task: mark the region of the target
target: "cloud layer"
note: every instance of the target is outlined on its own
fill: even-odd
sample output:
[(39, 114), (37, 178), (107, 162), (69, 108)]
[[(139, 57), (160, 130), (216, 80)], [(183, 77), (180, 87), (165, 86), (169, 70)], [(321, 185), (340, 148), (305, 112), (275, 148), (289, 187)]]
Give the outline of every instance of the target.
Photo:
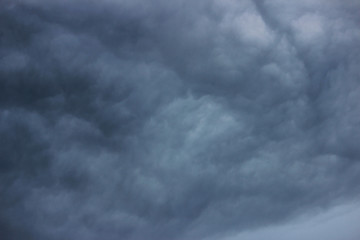
[(19, 0), (0, 2), (0, 181), (0, 232), (4, 240), (31, 239), (61, 240), (65, 239), (188, 240), (212, 237), (219, 239), (228, 234), (288, 222), (304, 213), (312, 214), (341, 203), (359, 200), (360, 186), (360, 127), (360, 5), (355, 1), (302, 1), (298, 3), (280, 0), (223, 1), (146, 1), (108, 0), (99, 2), (87, 0), (67, 1)]

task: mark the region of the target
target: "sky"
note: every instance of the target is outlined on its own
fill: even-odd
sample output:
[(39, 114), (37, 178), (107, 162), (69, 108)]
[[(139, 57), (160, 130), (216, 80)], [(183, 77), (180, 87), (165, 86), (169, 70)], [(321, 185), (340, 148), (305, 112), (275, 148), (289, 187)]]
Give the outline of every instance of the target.
[(360, 2), (356, 0), (309, 0), (297, 1), (275, 0), (102, 0), (1, 0), (0, 5), (0, 234), (2, 240), (241, 240), (356, 240), (360, 239), (360, 147)]

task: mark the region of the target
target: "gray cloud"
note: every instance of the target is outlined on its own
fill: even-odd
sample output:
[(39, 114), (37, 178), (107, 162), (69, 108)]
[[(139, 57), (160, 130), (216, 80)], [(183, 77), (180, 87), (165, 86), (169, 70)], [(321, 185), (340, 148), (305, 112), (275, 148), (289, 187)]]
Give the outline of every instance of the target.
[(0, 60), (0, 172), (1, 186), (0, 232), (4, 239), (156, 239), (220, 239), (224, 236), (277, 224), (285, 224), (302, 215), (359, 199), (359, 105), (360, 20), (357, 12), (360, 8), (356, 1), (305, 1), (298, 3), (283, 1), (176, 1), (171, 4), (165, 1), (68, 1), (19, 0), (2, 2), (0, 10), (1, 37)]

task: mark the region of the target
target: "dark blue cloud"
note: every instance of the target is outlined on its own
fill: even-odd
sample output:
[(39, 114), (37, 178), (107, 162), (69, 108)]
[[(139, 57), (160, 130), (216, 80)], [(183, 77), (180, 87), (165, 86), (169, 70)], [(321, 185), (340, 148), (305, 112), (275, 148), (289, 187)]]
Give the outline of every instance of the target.
[(306, 1), (302, 3), (289, 3), (282, 1), (199, 1), (195, 3), (184, 1), (167, 2), (113, 1), (96, 2), (84, 0), (69, 2), (58, 1), (26, 0), (1, 2), (0, 91), (0, 163), (1, 197), (0, 232), (4, 239), (151, 239), (204, 239), (208, 237), (219, 239), (225, 235), (270, 225), (287, 223), (304, 213), (313, 214), (320, 208), (327, 209), (337, 204), (358, 200), (359, 194), (359, 112), (359, 63), (360, 39), (359, 19), (355, 12), (360, 6), (354, 1)]

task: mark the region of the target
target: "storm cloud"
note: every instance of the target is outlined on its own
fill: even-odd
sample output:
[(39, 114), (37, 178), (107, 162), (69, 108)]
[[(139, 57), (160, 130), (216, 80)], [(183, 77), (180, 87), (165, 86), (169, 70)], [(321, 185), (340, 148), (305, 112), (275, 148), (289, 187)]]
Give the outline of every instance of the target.
[[(348, 204), (360, 206), (360, 3), (355, 0), (308, 0), (304, 1), (266, 0), (202, 0), (196, 1), (134, 0), (77, 1), (43, 0), (3, 0), (0, 4), (0, 235), (3, 240), (37, 239), (60, 240), (70, 239), (89, 240), (105, 239), (140, 240), (247, 239), (244, 232), (253, 231), (262, 234), (265, 228), (280, 228), (278, 235), (290, 236), (288, 225), (305, 215), (309, 217)], [(354, 231), (351, 239), (341, 236), (333, 240), (354, 240), (360, 233)], [(355, 216), (338, 220), (345, 224)], [(332, 224), (338, 227), (341, 233), (343, 224)], [(307, 230), (309, 224), (300, 227)]]

